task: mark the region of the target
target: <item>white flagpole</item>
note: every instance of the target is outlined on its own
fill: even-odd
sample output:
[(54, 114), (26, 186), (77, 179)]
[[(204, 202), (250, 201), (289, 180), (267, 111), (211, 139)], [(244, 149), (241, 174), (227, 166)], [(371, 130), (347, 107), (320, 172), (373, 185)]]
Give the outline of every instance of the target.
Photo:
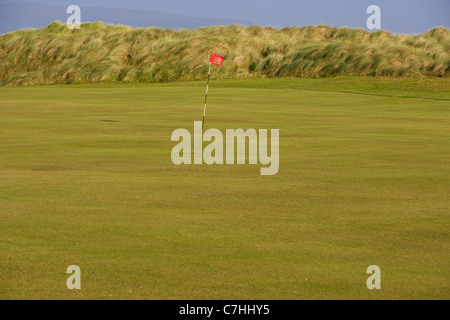
[(209, 85), (209, 82), (211, 70), (211, 61), (209, 65), (208, 77), (206, 91), (205, 100), (203, 116), (202, 126), (202, 130), (204, 129), (204, 125), (206, 113), (207, 98)]

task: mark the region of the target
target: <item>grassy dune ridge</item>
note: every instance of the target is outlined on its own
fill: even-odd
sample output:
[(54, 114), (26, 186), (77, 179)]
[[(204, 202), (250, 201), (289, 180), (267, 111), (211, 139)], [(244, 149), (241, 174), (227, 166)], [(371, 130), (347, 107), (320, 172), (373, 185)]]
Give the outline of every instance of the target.
[(371, 33), (364, 30), (323, 26), (292, 27), (279, 30), (271, 27), (218, 26), (201, 28), (194, 30), (180, 30), (153, 28), (146, 29), (107, 25), (100, 22), (83, 24), (80, 30), (69, 30), (64, 24), (54, 22), (45, 28), (34, 30), (22, 30), (0, 36), (0, 86), (52, 84), (115, 82), (161, 82), (205, 79), (208, 66), (207, 61), (211, 52), (225, 56), (224, 66), (214, 70), (214, 77), (221, 79), (237, 78), (241, 79), (283, 77), (322, 77), (350, 75), (389, 77), (447, 77), (450, 69), (450, 30), (442, 27), (434, 28), (421, 35), (402, 35), (379, 31)]

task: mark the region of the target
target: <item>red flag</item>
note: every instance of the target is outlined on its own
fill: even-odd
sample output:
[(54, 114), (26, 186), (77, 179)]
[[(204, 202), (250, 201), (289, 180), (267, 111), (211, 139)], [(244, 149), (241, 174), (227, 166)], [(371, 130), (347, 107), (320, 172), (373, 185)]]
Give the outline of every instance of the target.
[(211, 53), (210, 63), (216, 65), (221, 66), (223, 62), (224, 58), (224, 57), (218, 55), (212, 54)]

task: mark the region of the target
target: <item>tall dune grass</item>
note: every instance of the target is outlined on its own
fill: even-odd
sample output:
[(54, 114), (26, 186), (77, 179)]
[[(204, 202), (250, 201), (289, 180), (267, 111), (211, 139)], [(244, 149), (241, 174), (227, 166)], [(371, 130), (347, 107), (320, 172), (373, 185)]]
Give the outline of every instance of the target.
[(153, 28), (146, 29), (107, 25), (100, 22), (83, 24), (80, 30), (69, 30), (64, 24), (53, 22), (45, 28), (22, 30), (0, 36), (0, 85), (6, 86), (60, 83), (123, 82), (159, 82), (204, 79), (207, 73), (209, 55), (214, 52), (225, 57), (224, 66), (214, 69), (214, 77), (219, 78), (304, 77), (324, 77), (344, 75), (354, 75), (396, 77), (447, 77), (450, 69), (450, 30), (442, 27), (434, 28), (421, 35), (400, 35), (379, 31), (371, 33), (364, 30), (323, 26), (294, 27), (281, 29), (257, 26), (245, 27), (236, 25), (227, 27), (221, 26), (199, 28), (195, 30), (180, 30)]

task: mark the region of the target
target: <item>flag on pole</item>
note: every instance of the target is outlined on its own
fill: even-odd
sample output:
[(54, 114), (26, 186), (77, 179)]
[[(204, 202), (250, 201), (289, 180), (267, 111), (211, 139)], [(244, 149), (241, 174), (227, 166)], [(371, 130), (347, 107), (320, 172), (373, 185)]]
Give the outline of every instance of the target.
[(211, 66), (212, 64), (220, 66), (222, 65), (224, 58), (224, 57), (215, 54), (211, 54), (209, 66), (208, 77), (206, 91), (204, 108), (202, 124), (202, 129), (203, 131), (204, 127), (206, 112), (207, 96), (208, 94), (209, 82), (211, 70)]
[(211, 53), (210, 62), (210, 63), (216, 65), (221, 66), (223, 62), (224, 58), (224, 57), (218, 55), (212, 54)]

